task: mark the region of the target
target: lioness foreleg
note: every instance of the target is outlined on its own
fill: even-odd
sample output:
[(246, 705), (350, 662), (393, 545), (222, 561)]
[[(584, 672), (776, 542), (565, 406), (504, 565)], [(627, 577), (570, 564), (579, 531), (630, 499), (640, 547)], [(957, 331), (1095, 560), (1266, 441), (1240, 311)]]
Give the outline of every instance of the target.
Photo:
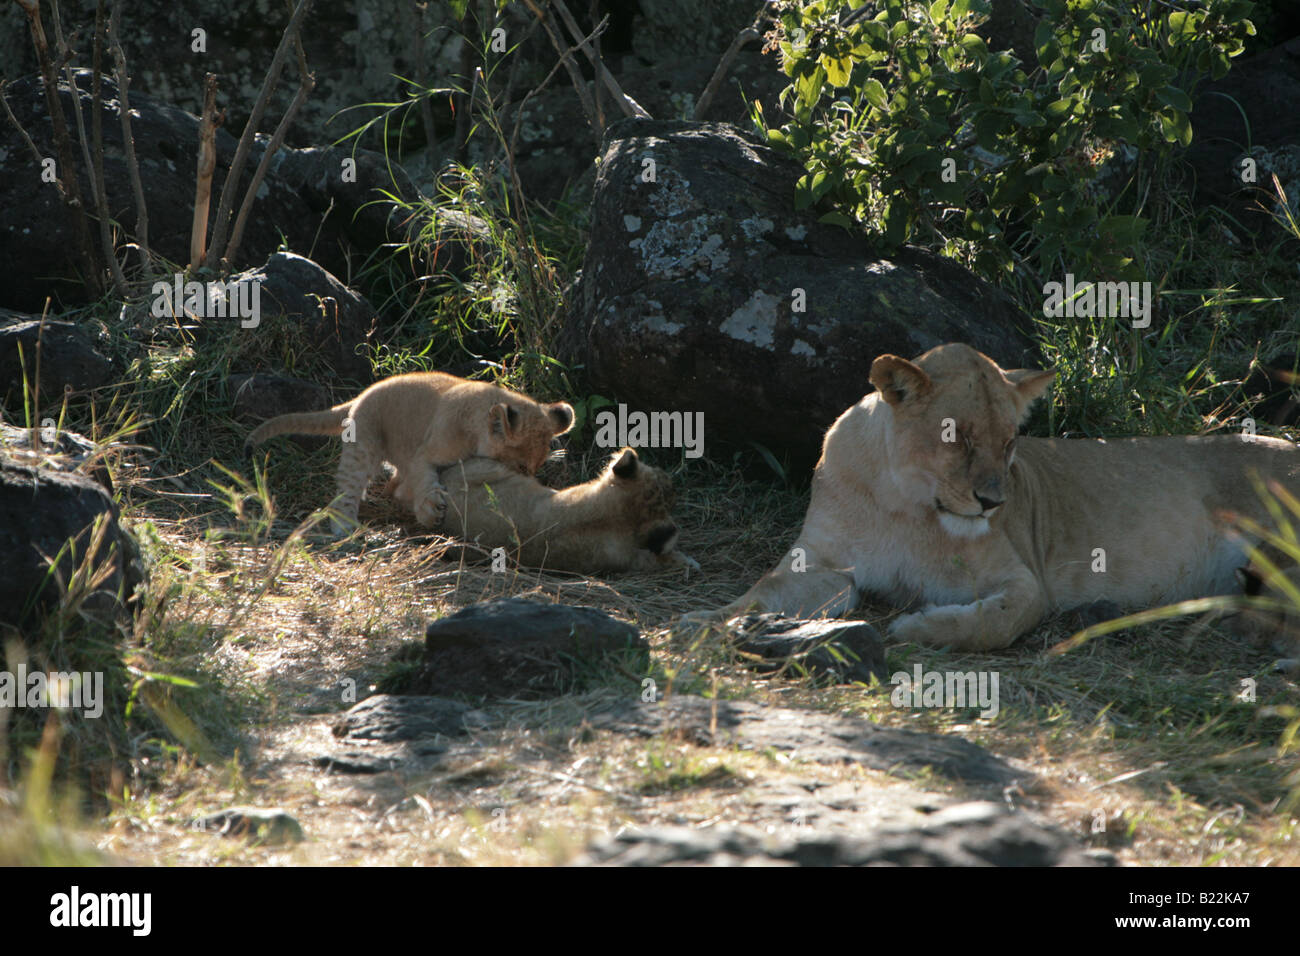
[(895, 618), (888, 629), (888, 637), (892, 640), (963, 650), (992, 650), (1009, 646), (1019, 636), (1031, 629), (1043, 619), (1047, 610), (1046, 599), (1034, 578), (1027, 574), (1009, 582), (1000, 590), (970, 604), (933, 606)]

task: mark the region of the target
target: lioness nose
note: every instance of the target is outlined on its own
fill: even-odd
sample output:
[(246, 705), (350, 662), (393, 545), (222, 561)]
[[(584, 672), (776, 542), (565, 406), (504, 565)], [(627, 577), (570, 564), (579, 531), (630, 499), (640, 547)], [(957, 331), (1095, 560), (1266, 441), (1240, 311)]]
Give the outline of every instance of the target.
[(979, 494), (976, 494), (976, 498), (984, 511), (989, 511), (999, 506), (1003, 503), (1004, 499), (1000, 498), (994, 498)]

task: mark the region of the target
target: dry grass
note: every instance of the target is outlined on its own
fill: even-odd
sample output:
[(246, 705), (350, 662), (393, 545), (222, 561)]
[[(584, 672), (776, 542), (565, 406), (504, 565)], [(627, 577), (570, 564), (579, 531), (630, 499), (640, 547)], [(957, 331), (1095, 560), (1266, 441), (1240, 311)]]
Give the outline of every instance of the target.
[[(816, 687), (810, 681), (758, 679), (715, 643), (682, 644), (669, 639), (668, 625), (679, 613), (730, 601), (785, 549), (801, 521), (805, 495), (694, 463), (677, 471), (682, 549), (700, 560), (704, 571), (600, 579), (519, 569), (505, 574), (445, 557), (446, 542), (411, 529), (382, 499), (366, 505), (364, 533), (341, 545), (302, 533), (317, 476), (275, 498), (290, 502), (268, 515), (264, 501), (235, 520), (218, 493), (191, 486), (160, 492), (157, 478), (125, 488), (126, 512), (153, 557), (153, 606), (141, 652), (151, 668), (195, 681), (196, 687), (167, 686), (168, 699), (201, 730), (204, 744), (186, 746), (164, 718), (130, 756), (136, 770), (106, 814), (82, 821), (98, 852), (144, 864), (553, 864), (571, 859), (592, 839), (629, 825), (749, 823), (766, 827), (794, 825), (759, 797), (778, 787), (887, 794), (903, 784), (884, 774), (667, 739), (637, 740), (583, 730), (585, 713), (611, 695), (639, 695), (637, 676), (610, 671), (590, 693), (531, 703), (496, 702), (484, 706), (500, 731), (426, 773), (392, 772), (363, 777), (323, 774), (310, 761), (331, 743), (331, 719), (399, 669), (401, 653), (420, 639), (428, 619), (489, 598), (526, 594), (597, 607), (637, 625), (651, 640), (661, 691), (713, 694), (864, 717), (883, 724), (962, 735), (1033, 770), (1038, 781), (1024, 793), (980, 793), (929, 775), (911, 783), (939, 793), (1012, 800), (1136, 864), (1300, 864), (1293, 814), (1278, 809), (1297, 761), (1276, 751), (1284, 721), (1266, 715), (1266, 705), (1296, 701), (1296, 686), (1267, 673), (1267, 660), (1212, 625), (1177, 620), (1090, 643), (1062, 657), (1047, 652), (1070, 634), (1064, 622), (1051, 622), (1005, 653), (964, 655), (907, 646), (889, 648), (889, 669), (994, 670), (1000, 675), (1001, 713), (991, 721), (967, 711), (895, 709), (887, 687)], [(240, 803), (284, 807), (300, 821), (309, 839), (295, 846), (259, 846), (191, 830), (193, 817)], [(1255, 704), (1235, 700), (1245, 678), (1257, 681)], [(571, 462), (571, 472), (596, 468), (601, 456)], [(9, 855), (42, 859), (30, 843)], [(823, 807), (829, 826), (843, 823)]]

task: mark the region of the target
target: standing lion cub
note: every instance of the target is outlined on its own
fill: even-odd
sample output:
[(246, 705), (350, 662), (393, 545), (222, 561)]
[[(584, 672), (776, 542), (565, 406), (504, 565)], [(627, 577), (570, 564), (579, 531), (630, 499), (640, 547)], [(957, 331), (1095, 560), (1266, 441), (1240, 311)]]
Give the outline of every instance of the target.
[(893, 639), (968, 650), (1003, 648), (1054, 613), (1107, 600), (1126, 610), (1237, 591), (1236, 572), (1248, 564), (1241, 542), (1232, 538), (1225, 512), (1235, 512), (1272, 527), (1268, 512), (1253, 488), (1252, 476), (1300, 493), (1300, 451), (1287, 441), (1251, 436), (1137, 438), (1112, 440), (1017, 438), (1017, 428), (1054, 377), (1050, 372), (1002, 369), (986, 356), (960, 343), (932, 348), (913, 362), (893, 355), (880, 355), (871, 366), (870, 381), (878, 389), (841, 415), (826, 435), (802, 531), (787, 556), (744, 595), (719, 612), (687, 616), (701, 621), (757, 609), (795, 615), (843, 616), (867, 593), (896, 606), (922, 606), (893, 620), (888, 632)]
[(368, 482), (387, 460), (396, 470), (386, 489), (428, 528), (441, 522), (447, 500), (436, 469), (475, 456), (492, 458), (522, 474), (533, 476), (549, 456), (552, 439), (569, 431), (575, 418), (572, 407), (563, 401), (544, 406), (530, 397), (500, 387), (439, 372), (416, 372), (390, 377), (373, 384), (354, 399), (322, 412), (285, 414), (264, 422), (247, 437), (248, 447), (280, 434), (342, 435), (344, 440), (337, 476), (336, 516), (331, 523), (337, 535), (356, 523), (358, 508)]

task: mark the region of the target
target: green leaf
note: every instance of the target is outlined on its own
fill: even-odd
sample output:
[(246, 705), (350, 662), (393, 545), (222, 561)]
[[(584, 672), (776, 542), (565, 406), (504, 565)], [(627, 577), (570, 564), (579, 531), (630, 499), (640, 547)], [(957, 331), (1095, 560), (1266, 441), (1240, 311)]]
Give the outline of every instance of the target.
[(937, 26), (941, 25), (945, 20), (948, 4), (948, 0), (934, 0), (929, 9), (929, 17), (932, 23)]
[(849, 217), (839, 212), (832, 211), (825, 214), (818, 218), (819, 223), (841, 226), (847, 229), (853, 227), (854, 223)]
[(1192, 100), (1185, 91), (1171, 85), (1164, 87), (1156, 92), (1156, 100), (1162, 104), (1183, 112), (1190, 112), (1192, 108)]
[(861, 91), (863, 96), (870, 105), (882, 111), (886, 111), (888, 106), (888, 96), (884, 87), (879, 81), (870, 77), (863, 85)]

